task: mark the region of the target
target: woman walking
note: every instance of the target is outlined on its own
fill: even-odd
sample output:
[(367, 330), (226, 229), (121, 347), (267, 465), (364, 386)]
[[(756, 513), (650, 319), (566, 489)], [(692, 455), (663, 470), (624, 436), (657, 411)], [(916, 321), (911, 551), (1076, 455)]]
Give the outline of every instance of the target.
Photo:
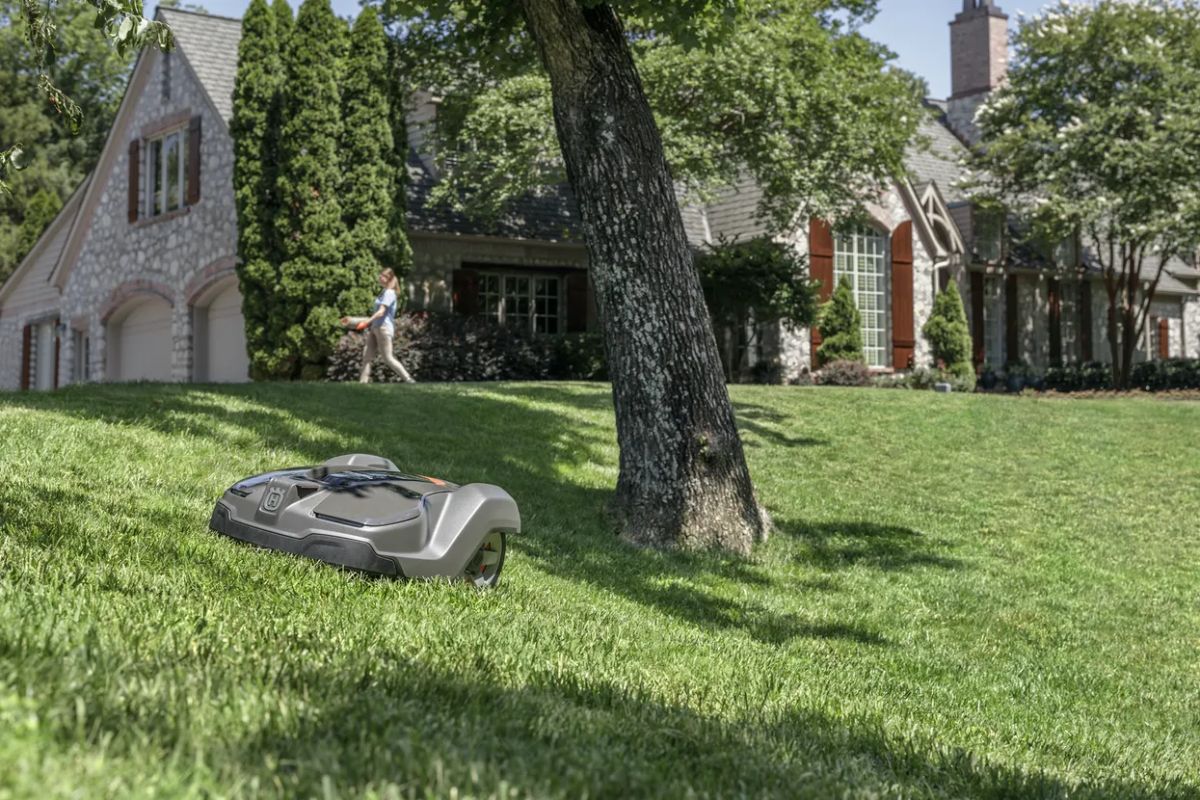
[(393, 353), (394, 323), (397, 305), (398, 281), (392, 269), (388, 268), (381, 272), (378, 279), (383, 291), (375, 300), (375, 309), (372, 315), (366, 318), (342, 318), (343, 325), (352, 326), (358, 331), (366, 331), (366, 341), (359, 381), (364, 384), (369, 383), (372, 363), (378, 353), (389, 367), (398, 374), (403, 382), (414, 383), (415, 381)]

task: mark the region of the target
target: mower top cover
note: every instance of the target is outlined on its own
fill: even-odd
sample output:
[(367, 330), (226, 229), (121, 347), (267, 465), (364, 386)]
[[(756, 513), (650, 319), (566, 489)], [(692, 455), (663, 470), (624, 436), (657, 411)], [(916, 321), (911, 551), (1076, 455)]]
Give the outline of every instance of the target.
[(517, 505), (504, 490), (489, 484), (460, 485), (399, 470), (393, 462), (380, 456), (353, 454), (331, 459), (318, 466), (290, 468), (249, 477), (231, 486), (217, 503), (209, 523), (213, 531), (266, 548), (315, 558), (338, 566), (391, 576), (462, 578), (482, 587), (496, 585), (503, 564), (507, 534), (521, 531)]

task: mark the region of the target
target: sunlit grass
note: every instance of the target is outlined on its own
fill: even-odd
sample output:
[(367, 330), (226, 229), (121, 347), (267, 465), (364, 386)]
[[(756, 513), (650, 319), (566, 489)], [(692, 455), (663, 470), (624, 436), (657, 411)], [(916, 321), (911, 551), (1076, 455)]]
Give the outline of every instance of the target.
[[(1149, 400), (1058, 401), (896, 392), (743, 387), (733, 389), (756, 486), (778, 529), (751, 559), (635, 551), (617, 542), (603, 515), (618, 456), (606, 387), (572, 384), (398, 386), (82, 387), (51, 394), (0, 394), (0, 797), (426, 797), (738, 796), (825, 797), (1199, 797), (1200, 781), (1200, 405)], [(349, 452), (377, 452), (422, 474), (500, 484), (518, 499), (526, 532), (515, 537), (499, 589), (376, 580), (232, 542), (207, 531), (208, 514), (223, 489), (245, 475)]]

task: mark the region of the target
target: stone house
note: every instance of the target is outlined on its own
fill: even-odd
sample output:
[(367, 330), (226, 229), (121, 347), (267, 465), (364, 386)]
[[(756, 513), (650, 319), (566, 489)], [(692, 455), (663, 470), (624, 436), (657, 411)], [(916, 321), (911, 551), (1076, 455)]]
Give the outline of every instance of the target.
[[(156, 12), (176, 33), (176, 51), (141, 53), (99, 162), (0, 291), (0, 389), (51, 388), (80, 381), (239, 381), (248, 377), (240, 298), (235, 270), (237, 233), (232, 186), (233, 147), (229, 132), (240, 21), (164, 8)], [(750, 182), (731, 188), (706, 205), (684, 207), (685, 226), (695, 248), (726, 238), (772, 236), (806, 256), (826, 295), (841, 276), (850, 278), (861, 313), (868, 362), (880, 372), (930, 363), (929, 348), (920, 333), (937, 292), (954, 279), (967, 303), (978, 362), (1000, 366), (1015, 360), (1041, 367), (1060, 361), (1106, 360), (1103, 289), (1084, 252), (1067, 248), (1074, 270), (1051, 272), (1039, 257), (1008, 246), (1006, 225), (975, 210), (956, 184), (967, 145), (974, 140), (973, 111), (1004, 78), (1008, 18), (989, 0), (968, 0), (951, 25), (953, 96), (929, 103), (931, 113), (907, 158), (908, 176), (893, 181), (865, 202), (866, 222), (834, 227), (814, 218), (781, 235), (767, 230), (755, 215), (759, 192)], [(437, 172), (430, 158), (421, 156), (424, 126), (436, 116), (437, 98), (418, 95), (409, 114), (411, 156), (408, 222), (415, 263), (408, 284), (410, 307), (483, 314), (545, 335), (596, 328), (584, 243), (575, 236), (575, 207), (567, 191), (526, 198), (488, 227), (426, 202)], [(1200, 271), (1172, 262), (1159, 288), (1141, 349), (1145, 357), (1200, 356)], [(812, 367), (819, 331), (764, 330), (752, 357), (780, 364), (785, 379)]]

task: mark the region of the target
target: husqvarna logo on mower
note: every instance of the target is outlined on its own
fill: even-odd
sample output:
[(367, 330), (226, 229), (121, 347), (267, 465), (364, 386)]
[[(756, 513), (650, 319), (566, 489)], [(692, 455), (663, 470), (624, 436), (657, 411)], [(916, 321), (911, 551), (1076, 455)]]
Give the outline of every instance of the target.
[(285, 493), (283, 489), (278, 487), (269, 487), (263, 502), (263, 509), (268, 512), (274, 512), (278, 510), (282, 504)]

